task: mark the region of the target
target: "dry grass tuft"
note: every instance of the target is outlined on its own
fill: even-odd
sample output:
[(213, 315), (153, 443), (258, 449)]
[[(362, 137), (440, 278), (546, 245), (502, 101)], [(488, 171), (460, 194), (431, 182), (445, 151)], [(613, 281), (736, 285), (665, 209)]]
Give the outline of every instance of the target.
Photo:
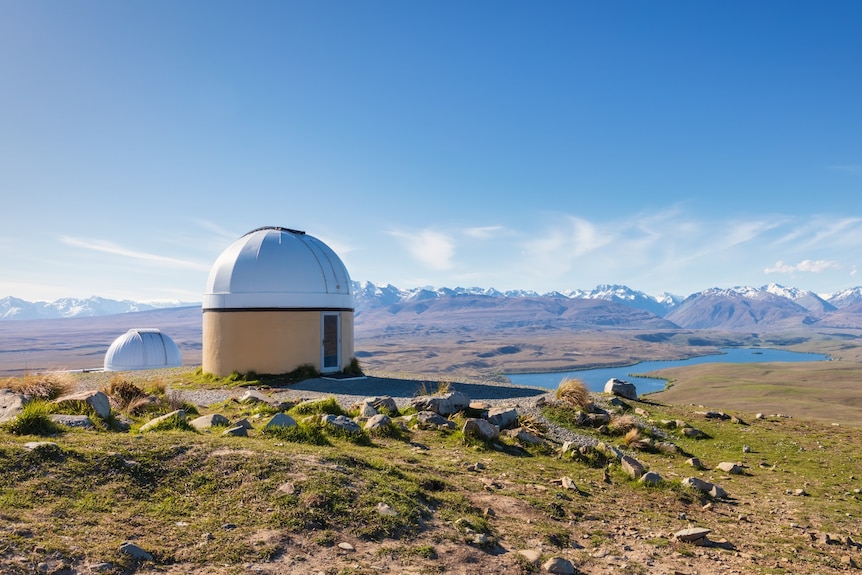
[(136, 385), (124, 379), (118, 374), (112, 377), (107, 388), (102, 390), (105, 394), (109, 396), (119, 409), (124, 410), (142, 398), (146, 398), (147, 394), (140, 388)]
[(592, 405), (592, 397), (587, 387), (581, 380), (573, 378), (565, 378), (560, 383), (556, 391), (556, 399), (574, 408), (581, 409), (589, 409)]
[(608, 426), (610, 432), (615, 435), (619, 435), (627, 433), (633, 430), (641, 431), (644, 425), (636, 418), (630, 415), (622, 415), (617, 417), (612, 418)]
[(57, 372), (49, 372), (49, 373), (27, 374), (22, 377), (11, 377), (0, 380), (0, 388), (5, 388), (34, 399), (52, 400), (68, 393), (73, 389), (73, 381), (70, 374)]
[(643, 438), (642, 438), (640, 429), (636, 428), (631, 428), (626, 433), (622, 440), (622, 444), (630, 448), (634, 448), (636, 449), (641, 447)]

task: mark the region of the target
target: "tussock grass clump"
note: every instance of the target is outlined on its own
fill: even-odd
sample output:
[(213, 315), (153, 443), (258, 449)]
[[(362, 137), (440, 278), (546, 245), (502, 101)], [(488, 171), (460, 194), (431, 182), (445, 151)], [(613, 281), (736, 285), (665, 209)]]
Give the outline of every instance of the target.
[(629, 415), (622, 415), (617, 417), (613, 417), (608, 425), (608, 430), (611, 435), (621, 435), (628, 434), (631, 430), (635, 430), (640, 433), (643, 429), (643, 425), (636, 417)]
[(127, 410), (131, 404), (137, 403), (142, 399), (147, 398), (147, 394), (141, 388), (118, 375), (114, 375), (111, 379), (107, 387), (102, 390), (112, 401), (119, 410)]
[(50, 419), (52, 405), (43, 400), (33, 400), (24, 405), (23, 410), (14, 418), (0, 425), (0, 429), (9, 433), (16, 435), (30, 435), (49, 436), (62, 432), (64, 428)]
[(587, 387), (581, 380), (574, 378), (565, 378), (560, 383), (555, 394), (556, 399), (575, 409), (582, 409), (589, 410), (592, 406), (592, 397)]
[(436, 390), (430, 390), (425, 382), (421, 382), (417, 388), (415, 396), (444, 395), (451, 391), (451, 383), (447, 381), (438, 381)]
[(334, 397), (330, 397), (320, 400), (303, 402), (295, 406), (289, 410), (290, 415), (295, 416), (303, 416), (320, 414), (343, 415), (347, 414)]
[(322, 446), (327, 446), (331, 445), (323, 432), (321, 426), (311, 425), (299, 425), (290, 427), (272, 427), (263, 429), (261, 434), (280, 440), (295, 443)]
[(0, 380), (0, 388), (5, 388), (19, 394), (25, 395), (33, 399), (52, 400), (69, 392), (72, 388), (72, 378), (69, 374), (61, 373), (40, 373), (36, 374), (27, 374), (22, 377), (11, 377)]

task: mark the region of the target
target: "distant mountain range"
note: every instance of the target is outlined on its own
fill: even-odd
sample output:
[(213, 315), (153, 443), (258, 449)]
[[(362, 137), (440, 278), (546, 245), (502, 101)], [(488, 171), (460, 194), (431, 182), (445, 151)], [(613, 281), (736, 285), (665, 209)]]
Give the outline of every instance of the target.
[[(656, 297), (619, 285), (600, 285), (591, 291), (577, 290), (541, 294), (523, 290), (505, 291), (477, 288), (419, 288), (404, 290), (391, 285), (382, 286), (369, 282), (353, 282), (358, 325), (374, 326), (415, 325), (418, 321), (435, 323), (453, 320), (484, 323), (489, 327), (495, 326), (556, 324), (615, 327), (745, 330), (783, 329), (815, 325), (834, 328), (862, 327), (862, 287), (855, 287), (824, 297), (809, 291), (772, 284), (758, 288), (745, 286), (726, 289), (712, 288), (685, 297), (669, 294)], [(199, 306), (200, 302), (177, 302), (145, 303), (93, 297), (85, 299), (64, 298), (53, 302), (29, 302), (11, 297), (0, 299), (0, 320), (28, 320), (102, 316), (158, 309)]]

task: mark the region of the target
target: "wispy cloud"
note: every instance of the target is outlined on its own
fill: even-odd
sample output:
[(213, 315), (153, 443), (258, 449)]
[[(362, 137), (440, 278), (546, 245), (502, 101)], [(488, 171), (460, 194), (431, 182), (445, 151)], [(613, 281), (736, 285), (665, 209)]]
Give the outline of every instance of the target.
[(200, 270), (210, 270), (211, 264), (197, 262), (132, 250), (109, 241), (77, 238), (69, 236), (61, 236), (60, 240), (63, 244), (92, 251), (109, 254), (151, 263), (176, 267), (197, 269)]
[(455, 241), (449, 236), (437, 231), (425, 229), (417, 233), (410, 233), (399, 231), (391, 231), (387, 233), (403, 241), (404, 246), (413, 258), (430, 268), (437, 271), (450, 270), (455, 252)]
[(492, 238), (496, 236), (505, 229), (503, 226), (496, 225), (492, 226), (473, 227), (462, 230), (464, 234), (470, 237), (483, 240)]
[(862, 164), (847, 164), (843, 165), (835, 165), (829, 166), (829, 170), (862, 174)]
[(200, 227), (226, 239), (236, 239), (242, 235), (224, 228), (215, 223), (208, 220), (198, 219), (194, 219), (193, 222)]
[(820, 273), (832, 269), (836, 269), (840, 267), (837, 262), (826, 260), (804, 260), (794, 265), (787, 264), (780, 260), (773, 265), (766, 268), (763, 273), (794, 273), (799, 272)]

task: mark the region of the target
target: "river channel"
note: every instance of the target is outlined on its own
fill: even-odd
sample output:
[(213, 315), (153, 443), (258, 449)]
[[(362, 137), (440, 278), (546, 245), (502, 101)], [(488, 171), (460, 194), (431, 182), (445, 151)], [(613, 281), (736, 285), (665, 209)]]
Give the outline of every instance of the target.
[(665, 388), (665, 380), (656, 378), (636, 376), (632, 374), (643, 374), (663, 369), (709, 363), (745, 363), (821, 361), (829, 359), (826, 355), (764, 348), (726, 348), (720, 350), (721, 354), (694, 357), (682, 360), (662, 361), (647, 361), (627, 366), (579, 370), (563, 372), (506, 374), (512, 384), (556, 389), (563, 378), (576, 378), (584, 382), (592, 392), (602, 392), (605, 384), (611, 377), (627, 381), (635, 385), (639, 394), (661, 391)]

